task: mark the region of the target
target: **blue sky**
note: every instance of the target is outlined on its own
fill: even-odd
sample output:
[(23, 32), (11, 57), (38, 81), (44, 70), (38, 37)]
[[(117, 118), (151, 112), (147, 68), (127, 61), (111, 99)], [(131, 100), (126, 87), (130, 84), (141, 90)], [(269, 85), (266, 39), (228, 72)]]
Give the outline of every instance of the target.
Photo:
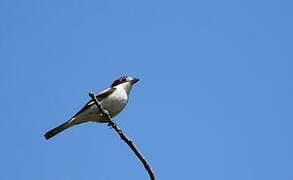
[(102, 124), (89, 123), (77, 126), (46, 142), (42, 136), (48, 130), (68, 119), (89, 100), (88, 92), (101, 90), (111, 84), (112, 80), (124, 74), (138, 77), (142, 80), (134, 87), (128, 107), (114, 119), (134, 141), (153, 167), (158, 179), (243, 180), (276, 179), (288, 180), (293, 178), (292, 112), (293, 102), (292, 66), (293, 18), (292, 1), (231, 0), (217, 1), (213, 0), (203, 1), (167, 1), (161, 0), (137, 1), (131, 0), (121, 1), (109, 0), (69, 1), (1, 0), (0, 5), (0, 85), (1, 89), (0, 154), (0, 179), (61, 180), (100, 179), (149, 179), (143, 167), (126, 145), (118, 137), (113, 130)]

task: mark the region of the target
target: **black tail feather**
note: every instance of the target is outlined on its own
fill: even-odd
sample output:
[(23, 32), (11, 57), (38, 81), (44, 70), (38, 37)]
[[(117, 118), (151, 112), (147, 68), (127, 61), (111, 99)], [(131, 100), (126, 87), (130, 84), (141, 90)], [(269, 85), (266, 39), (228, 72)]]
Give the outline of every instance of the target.
[(46, 140), (47, 140), (51, 138), (59, 133), (72, 126), (72, 124), (73, 126), (72, 121), (70, 121), (70, 120), (66, 122), (47, 132), (44, 136)]

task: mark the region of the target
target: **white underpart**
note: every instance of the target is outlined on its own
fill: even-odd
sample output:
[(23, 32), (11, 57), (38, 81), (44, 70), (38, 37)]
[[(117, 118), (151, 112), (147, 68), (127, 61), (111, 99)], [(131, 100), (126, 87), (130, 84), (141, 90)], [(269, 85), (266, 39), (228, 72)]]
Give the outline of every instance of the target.
[[(120, 113), (126, 105), (128, 101), (128, 96), (131, 90), (132, 86), (130, 82), (126, 82), (115, 86), (116, 90), (111, 94), (107, 97), (101, 101), (102, 107), (110, 113), (111, 117), (113, 117)], [(89, 121), (95, 121), (100, 122), (98, 121), (106, 120), (105, 119), (101, 117), (101, 112), (98, 112), (98, 109), (96, 105), (92, 105), (91, 108), (88, 109), (81, 113), (76, 117), (73, 120), (75, 124), (76, 124)]]

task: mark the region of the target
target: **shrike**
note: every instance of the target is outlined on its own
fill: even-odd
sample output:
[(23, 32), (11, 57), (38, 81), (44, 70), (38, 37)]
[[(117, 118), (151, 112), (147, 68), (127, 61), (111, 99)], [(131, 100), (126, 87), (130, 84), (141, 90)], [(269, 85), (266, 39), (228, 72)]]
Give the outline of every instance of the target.
[[(118, 79), (114, 81), (110, 87), (99, 93), (96, 97), (100, 101), (103, 108), (108, 111), (111, 117), (115, 116), (123, 110), (127, 103), (129, 98), (129, 94), (134, 84), (140, 80), (137, 78), (127, 76), (123, 76)], [(52, 137), (68, 128), (69, 128), (75, 125), (91, 121), (96, 122), (108, 122), (107, 118), (103, 116), (102, 112), (99, 111), (96, 105), (93, 100), (90, 100), (85, 106), (70, 119), (62, 124), (53, 129), (49, 131), (44, 135), (46, 139), (50, 139)]]

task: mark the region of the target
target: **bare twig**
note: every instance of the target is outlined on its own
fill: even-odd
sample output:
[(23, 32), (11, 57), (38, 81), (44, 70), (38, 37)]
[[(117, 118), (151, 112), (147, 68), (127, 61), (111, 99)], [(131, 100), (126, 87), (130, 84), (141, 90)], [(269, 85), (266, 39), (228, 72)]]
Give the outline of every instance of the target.
[(96, 97), (94, 93), (90, 92), (89, 95), (95, 103), (100, 111), (108, 120), (109, 121), (108, 124), (109, 125), (118, 133), (120, 137), (131, 149), (139, 159), (142, 163), (147, 171), (149, 175), (151, 180), (155, 180), (155, 176), (153, 171), (150, 166), (146, 160), (142, 155), (130, 138), (127, 137), (123, 132), (112, 119), (110, 116), (110, 115), (107, 110), (104, 109), (101, 104)]

